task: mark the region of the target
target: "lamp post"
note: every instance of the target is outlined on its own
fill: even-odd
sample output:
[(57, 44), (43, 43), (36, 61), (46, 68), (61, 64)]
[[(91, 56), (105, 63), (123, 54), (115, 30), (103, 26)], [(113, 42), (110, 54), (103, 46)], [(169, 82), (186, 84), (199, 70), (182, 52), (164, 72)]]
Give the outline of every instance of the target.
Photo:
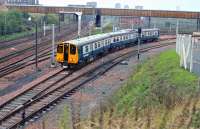
[(138, 61), (140, 58), (140, 48), (141, 36), (142, 30), (140, 26), (138, 29)]
[[(36, 71), (38, 71), (38, 26), (37, 22), (33, 22), (35, 25), (35, 63)], [(33, 19), (30, 17), (27, 19), (30, 21)]]

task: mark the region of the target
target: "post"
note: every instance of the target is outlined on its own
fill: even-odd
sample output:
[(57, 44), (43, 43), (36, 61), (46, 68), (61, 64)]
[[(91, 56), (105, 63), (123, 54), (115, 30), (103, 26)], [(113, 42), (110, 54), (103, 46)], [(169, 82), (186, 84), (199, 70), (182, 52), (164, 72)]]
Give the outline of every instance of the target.
[(113, 24), (113, 32), (115, 32), (115, 26)]
[(148, 17), (148, 28), (152, 27), (151, 26), (151, 17)]
[(51, 67), (55, 67), (55, 27), (53, 23), (52, 26), (52, 52), (51, 63)]
[(36, 72), (38, 69), (38, 54), (37, 56), (38, 52), (38, 26), (36, 22), (35, 25), (36, 29), (35, 27), (36, 31), (36, 35), (35, 33), (36, 37), (35, 36), (36, 39), (35, 52), (35, 62)]
[(140, 58), (140, 48), (141, 36), (142, 30), (139, 26), (138, 31), (138, 61)]
[(4, 23), (5, 21), (4, 25), (5, 23), (4, 29), (4, 33), (6, 37), (7, 33), (7, 18), (5, 13), (5, 16)]
[(176, 35), (180, 34), (179, 33), (179, 20), (177, 19), (176, 31)]
[(76, 13), (77, 16), (78, 14), (78, 36), (80, 39), (81, 33), (81, 19), (82, 13)]
[(46, 36), (46, 24), (44, 20), (43, 30), (44, 34), (43, 32), (43, 36)]
[(199, 24), (198, 26), (199, 22), (197, 18), (197, 24), (196, 29), (198, 33), (198, 28)]
[(25, 106), (25, 105), (21, 105), (23, 106), (23, 111), (21, 115), (22, 119), (22, 126), (26, 125), (25, 124), (26, 113)]
[(60, 21), (61, 19), (61, 15), (59, 13), (59, 33), (61, 30), (61, 25)]

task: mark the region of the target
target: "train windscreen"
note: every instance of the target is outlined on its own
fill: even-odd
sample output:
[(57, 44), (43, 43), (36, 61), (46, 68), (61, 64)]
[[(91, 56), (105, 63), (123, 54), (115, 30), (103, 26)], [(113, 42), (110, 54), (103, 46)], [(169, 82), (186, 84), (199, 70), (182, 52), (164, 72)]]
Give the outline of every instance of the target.
[(71, 44), (70, 47), (70, 53), (73, 55), (77, 54), (76, 53), (76, 46)]
[(63, 45), (58, 45), (57, 48), (57, 53), (63, 53)]

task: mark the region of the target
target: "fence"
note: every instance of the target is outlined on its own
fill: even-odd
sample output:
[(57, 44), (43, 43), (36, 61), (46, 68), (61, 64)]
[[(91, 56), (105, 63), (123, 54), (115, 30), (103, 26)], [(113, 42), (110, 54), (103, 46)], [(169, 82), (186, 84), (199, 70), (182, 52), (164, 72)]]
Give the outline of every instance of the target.
[(199, 33), (197, 37), (197, 35), (177, 35), (176, 44), (176, 52), (179, 54), (180, 58), (180, 66), (185, 68), (186, 69), (190, 70), (190, 72), (197, 73), (195, 74), (200, 75), (200, 36)]

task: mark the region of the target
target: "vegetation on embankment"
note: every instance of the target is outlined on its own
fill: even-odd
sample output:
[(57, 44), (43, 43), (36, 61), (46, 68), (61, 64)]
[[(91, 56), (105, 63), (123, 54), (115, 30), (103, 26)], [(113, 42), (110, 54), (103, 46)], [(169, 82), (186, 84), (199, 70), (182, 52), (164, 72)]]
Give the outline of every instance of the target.
[[(158, 55), (141, 63), (130, 77), (123, 87), (113, 94), (114, 97), (110, 98), (106, 103), (100, 103), (99, 108), (90, 114), (89, 118), (83, 120), (82, 121), (80, 117), (81, 113), (81, 101), (79, 100), (75, 103), (71, 102), (70, 109), (65, 106), (59, 119), (57, 129), (68, 129), (72, 128), (81, 129), (199, 129), (200, 127), (200, 86), (198, 83), (198, 77), (192, 73), (189, 72), (179, 67), (179, 58), (174, 50), (169, 50)], [(42, 128), (45, 129), (45, 122), (42, 122)], [(33, 126), (32, 129), (38, 128)], [(51, 123), (47, 124), (51, 127)]]
[[(44, 19), (44, 15), (37, 14), (33, 14), (23, 13), (16, 10), (11, 10), (7, 11), (4, 11), (0, 12), (0, 40), (11, 40), (29, 35), (35, 32), (35, 24), (32, 22), (38, 22), (38, 26), (39, 26), (38, 30), (41, 30), (42, 23), (40, 22)], [(58, 16), (53, 14), (48, 14), (47, 17), (47, 24), (58, 24)], [(29, 16), (30, 17), (32, 17), (32, 21), (28, 21)]]
[(93, 28), (91, 32), (91, 35), (99, 34), (111, 32), (113, 31), (113, 27), (112, 24), (109, 24), (101, 28)]
[(199, 128), (200, 126), (200, 109), (198, 77), (192, 73), (189, 72), (179, 67), (179, 58), (174, 50), (169, 50), (158, 55), (152, 58), (147, 60), (143, 63), (139, 65), (137, 69), (133, 74), (128, 80), (126, 84), (114, 94), (114, 99), (113, 97), (111, 103), (102, 108), (89, 118), (81, 122), (75, 124), (81, 129), (92, 129), (96, 128), (101, 129), (113, 129), (117, 128), (122, 129), (133, 129), (137, 128), (144, 129), (168, 129)]

